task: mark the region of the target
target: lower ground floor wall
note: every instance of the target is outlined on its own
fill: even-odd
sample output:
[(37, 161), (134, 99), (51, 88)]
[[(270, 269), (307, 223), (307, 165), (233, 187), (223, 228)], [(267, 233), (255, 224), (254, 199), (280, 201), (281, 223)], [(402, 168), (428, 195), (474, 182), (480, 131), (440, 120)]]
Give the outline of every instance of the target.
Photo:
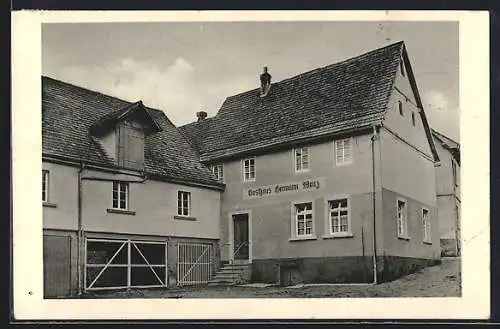
[[(251, 270), (251, 282), (278, 283), (285, 286), (303, 283), (369, 283), (373, 282), (373, 257), (353, 256), (351, 257), (334, 257), (314, 258), (280, 259), (253, 260)], [(377, 257), (377, 264), (378, 282), (384, 282), (393, 280), (397, 278), (414, 272), (427, 266), (436, 265), (440, 260), (401, 257), (391, 256), (385, 256), (383, 257)]]
[(78, 241), (76, 232), (52, 231), (44, 230), (44, 294), (46, 298), (65, 297), (78, 294), (79, 290), (86, 291), (128, 288), (167, 287), (200, 284), (208, 282), (215, 273), (219, 266), (220, 253), (218, 240), (183, 237), (153, 236), (141, 236), (125, 234), (89, 232), (84, 232), (84, 238), (81, 244), (81, 261), (78, 265)]

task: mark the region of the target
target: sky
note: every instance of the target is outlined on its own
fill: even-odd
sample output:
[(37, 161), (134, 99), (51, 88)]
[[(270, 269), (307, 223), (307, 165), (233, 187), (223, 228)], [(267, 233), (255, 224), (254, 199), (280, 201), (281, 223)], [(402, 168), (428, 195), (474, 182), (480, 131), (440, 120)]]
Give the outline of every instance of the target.
[(52, 23), (42, 25), (42, 74), (57, 79), (133, 102), (140, 100), (147, 106), (163, 110), (174, 124), (182, 125), (196, 120), (196, 111), (206, 111), (210, 116), (215, 115), (226, 97), (258, 87), (262, 66), (268, 66), (273, 83), (319, 67), (328, 65), (401, 40), (405, 42), (418, 87), (429, 122), (433, 128), (456, 140), (459, 140), (459, 77), (458, 22), (322, 22), (180, 22), (132, 23)]

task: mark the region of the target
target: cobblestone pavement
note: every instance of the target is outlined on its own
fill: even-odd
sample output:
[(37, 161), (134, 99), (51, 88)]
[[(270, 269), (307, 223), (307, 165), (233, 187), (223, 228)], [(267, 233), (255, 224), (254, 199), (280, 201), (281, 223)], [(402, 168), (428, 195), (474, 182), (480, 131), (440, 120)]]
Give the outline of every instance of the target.
[(85, 296), (82, 298), (299, 298), (304, 297), (308, 298), (359, 297), (461, 297), (460, 258), (442, 258), (442, 264), (426, 268), (420, 271), (398, 279), (394, 281), (376, 285), (316, 285), (300, 287), (279, 287), (275, 286), (261, 287), (235, 286), (210, 286), (163, 289), (133, 289), (126, 291), (96, 292)]

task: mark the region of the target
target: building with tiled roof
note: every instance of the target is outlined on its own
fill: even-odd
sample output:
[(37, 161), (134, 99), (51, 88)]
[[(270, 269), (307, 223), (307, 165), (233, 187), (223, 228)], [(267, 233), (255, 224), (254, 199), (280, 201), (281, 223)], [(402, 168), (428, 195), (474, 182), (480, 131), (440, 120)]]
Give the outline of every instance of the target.
[(459, 256), (461, 251), (461, 238), (460, 212), (461, 208), (460, 185), (460, 144), (449, 137), (433, 129), (432, 133), (434, 140), (440, 159), (440, 166), (436, 168), (436, 175), (437, 197), (439, 222), (440, 228), (441, 250), (443, 256)]
[(232, 284), (251, 281), (288, 285), (298, 283), (377, 283), (390, 280), (441, 261), (435, 168), (440, 160), (421, 100), (405, 44), (398, 42), (353, 58), (276, 82), (271, 81), (272, 67), (257, 88), (227, 98), (216, 115), (209, 117), (204, 111), (197, 112), (195, 122), (176, 128), (161, 111), (149, 108), (139, 101), (132, 103), (49, 78), (43, 78), (43, 182), (46, 289), (56, 295), (99, 289), (182, 285), (207, 283)]
[(440, 261), (440, 255), (435, 176), (435, 168), (439, 160), (405, 44), (398, 42), (382, 48), (277, 82), (272, 81), (265, 95), (260, 87), (226, 98), (216, 115), (179, 127), (182, 134), (190, 141), (200, 158), (226, 186), (221, 198), (221, 228), (222, 262), (247, 264), (251, 281), (287, 284), (310, 282), (377, 282), (386, 281)]
[[(165, 287), (169, 285), (208, 281), (217, 264), (211, 261), (218, 247), (219, 235), (220, 194), (225, 186), (216, 180), (208, 168), (199, 162), (197, 154), (162, 111), (146, 107), (141, 101), (132, 103), (47, 77), (42, 77), (42, 191), (44, 226), (44, 287), (46, 296), (64, 296), (86, 291), (113, 288), (148, 287)], [(198, 258), (204, 261), (203, 265), (191, 268)]]

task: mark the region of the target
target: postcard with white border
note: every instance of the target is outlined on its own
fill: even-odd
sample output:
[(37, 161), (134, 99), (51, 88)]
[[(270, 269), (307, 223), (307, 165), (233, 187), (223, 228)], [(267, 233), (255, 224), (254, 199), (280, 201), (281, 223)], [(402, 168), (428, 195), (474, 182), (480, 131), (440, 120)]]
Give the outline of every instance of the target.
[(487, 12), (445, 11), (113, 11), (20, 11), (12, 13), (13, 315), (18, 320), (161, 319), (488, 319), (490, 315), (489, 203), (489, 16)]

